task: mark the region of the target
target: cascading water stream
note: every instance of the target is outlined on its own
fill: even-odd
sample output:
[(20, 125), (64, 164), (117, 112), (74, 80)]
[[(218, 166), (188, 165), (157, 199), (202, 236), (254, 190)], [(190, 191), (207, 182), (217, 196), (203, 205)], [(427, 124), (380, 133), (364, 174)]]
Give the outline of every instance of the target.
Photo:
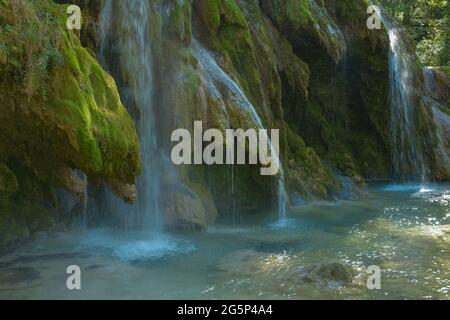
[(117, 78), (122, 78), (120, 89), (125, 105), (134, 106), (138, 110), (137, 123), (141, 150), (142, 172), (137, 182), (139, 196), (136, 204), (130, 205), (121, 204), (122, 210), (129, 215), (131, 210), (134, 217), (133, 227), (139, 227), (149, 230), (159, 231), (162, 227), (159, 199), (160, 188), (159, 183), (159, 172), (160, 152), (157, 141), (156, 114), (153, 104), (154, 93), (153, 86), (153, 66), (151, 36), (151, 3), (146, 0), (131, 0), (123, 1), (105, 0), (103, 6), (100, 22), (100, 56), (106, 65), (118, 64), (120, 72)]
[(390, 42), (389, 65), (390, 94), (389, 98), (391, 123), (390, 124), (390, 133), (392, 152), (392, 156), (395, 177), (401, 180), (412, 181), (426, 181), (430, 175), (423, 149), (421, 143), (421, 138), (418, 131), (418, 110), (419, 104), (416, 65), (416, 58), (414, 50), (402, 34), (402, 29), (390, 20), (382, 10), (380, 17), (388, 31)]
[[(213, 82), (219, 83), (226, 87), (229, 92), (232, 93), (231, 97), (235, 104), (251, 115), (252, 120), (253, 120), (259, 129), (264, 129), (264, 125), (255, 108), (248, 99), (236, 82), (231, 79), (229, 75), (222, 70), (208, 50), (203, 47), (197, 40), (193, 40), (193, 48), (199, 61), (202, 65), (206, 72)], [(270, 139), (266, 137), (267, 140), (270, 144), (270, 149), (272, 157), (278, 162), (280, 170), (277, 185), (277, 200), (279, 220), (282, 221), (286, 219), (287, 206), (288, 200), (285, 184), (285, 176), (281, 161)]]

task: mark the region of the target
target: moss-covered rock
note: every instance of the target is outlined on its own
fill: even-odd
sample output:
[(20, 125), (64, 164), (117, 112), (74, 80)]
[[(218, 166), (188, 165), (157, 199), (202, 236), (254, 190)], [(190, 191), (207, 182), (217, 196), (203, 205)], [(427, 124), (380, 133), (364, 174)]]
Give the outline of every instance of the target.
[(352, 268), (343, 264), (339, 262), (326, 262), (317, 265), (310, 271), (306, 277), (310, 280), (316, 282), (326, 285), (331, 283), (352, 284), (353, 280), (356, 273)]
[[(172, 131), (178, 128), (192, 130), (194, 121), (203, 121), (204, 129), (216, 128), (223, 132), (228, 128), (256, 128), (255, 119), (246, 109), (240, 93), (230, 89), (229, 82), (233, 81), (255, 108), (265, 127), (281, 129), (281, 155), (289, 194), (311, 199), (333, 197), (342, 187), (339, 176), (347, 176), (359, 185), (364, 185), (364, 178), (389, 178), (391, 173), (389, 134), (388, 69), (389, 38), (385, 29), (371, 30), (365, 27), (369, 2), (365, 0), (166, 0), (155, 0), (150, 5), (148, 40), (152, 49), (153, 80), (155, 113), (157, 118), (155, 133), (163, 156), (169, 157)], [(8, 124), (0, 129), (0, 170), (4, 180), (15, 181), (4, 199), (5, 206), (25, 190), (43, 203), (53, 202), (51, 188), (62, 187), (81, 194), (84, 185), (76, 169), (86, 173), (92, 182), (104, 181), (118, 194), (132, 200), (137, 194), (132, 182), (139, 169), (137, 140), (131, 120), (121, 103), (112, 78), (104, 72), (90, 52), (98, 48), (96, 27), (103, 1), (77, 0), (72, 2), (82, 7), (84, 28), (75, 34), (64, 29), (65, 7), (54, 6), (51, 1), (15, 1), (14, 14), (9, 0), (4, 0), (0, 17), (0, 72), (2, 76), (0, 99), (8, 109), (0, 114), (0, 123)], [(277, 178), (260, 177), (258, 166), (180, 166), (175, 169), (168, 163), (162, 165), (161, 193), (167, 228), (200, 229), (213, 222), (217, 215), (234, 217), (273, 208)], [(126, 99), (129, 112), (138, 120), (141, 113), (130, 92), (135, 78), (128, 61), (115, 59), (122, 40), (127, 39), (127, 23), (121, 20), (120, 11), (126, 2), (114, 2), (111, 28), (116, 28), (117, 41), (105, 50), (110, 69)], [(202, 58), (199, 48), (204, 49), (217, 66), (213, 66)], [(421, 129), (425, 136), (430, 129), (424, 118)], [(23, 17), (34, 23), (24, 24)], [(48, 163), (52, 163), (53, 170), (48, 170)]]
[[(6, 63), (0, 64), (0, 161), (7, 165), (17, 178), (18, 184), (17, 192), (23, 198), (23, 202), (46, 202), (51, 188), (64, 188), (74, 191), (79, 191), (74, 179), (70, 178), (72, 170), (77, 169), (85, 173), (93, 183), (103, 181), (111, 185), (132, 185), (140, 169), (139, 148), (136, 132), (131, 118), (120, 100), (113, 78), (106, 73), (91, 54), (82, 46), (78, 37), (66, 28), (66, 6), (56, 5), (49, 0), (41, 1), (4, 1), (0, 3), (0, 42), (6, 55)], [(31, 233), (50, 224), (41, 220), (39, 210), (29, 205), (21, 214)], [(17, 198), (13, 202), (12, 215), (20, 210)], [(119, 194), (125, 198), (131, 198), (126, 194)]]
[(242, 88), (251, 102), (255, 104), (263, 119), (267, 120), (268, 114), (263, 98), (260, 74), (258, 68), (257, 61), (248, 22), (237, 0), (214, 0), (210, 1), (195, 1), (194, 6), (197, 15), (196, 19), (199, 29), (205, 30), (199, 34), (211, 49), (223, 53), (232, 64), (230, 71), (237, 77)]
[[(362, 0), (352, 4), (348, 3), (297, 1), (218, 1), (195, 1), (192, 16), (197, 37), (208, 46), (217, 62), (242, 88), (256, 108), (268, 128), (281, 128), (282, 146), (281, 156), (285, 167), (287, 184), (290, 192), (306, 198), (318, 198), (331, 197), (342, 187), (333, 171), (350, 177), (356, 183), (363, 184), (363, 177), (373, 178), (389, 176), (390, 167), (386, 127), (388, 121), (387, 100), (387, 57), (389, 45), (385, 30), (375, 34), (353, 30), (362, 18), (366, 17), (366, 2)], [(227, 126), (249, 128), (249, 120), (240, 117), (235, 106), (222, 97), (218, 98), (208, 92), (208, 79), (203, 75), (197, 59), (192, 59), (191, 50), (184, 48), (183, 59), (193, 73), (200, 75), (200, 85), (196, 84), (195, 94), (184, 95), (184, 89), (175, 89), (177, 98), (181, 97), (185, 104), (174, 113), (190, 128), (194, 119), (204, 118), (209, 126), (223, 129)], [(246, 185), (252, 185), (252, 189), (266, 190), (261, 193), (276, 194), (262, 187), (266, 182), (253, 174), (251, 168), (238, 167), (236, 173), (234, 190), (242, 189), (243, 199), (261, 199), (258, 194), (250, 195)], [(210, 184), (216, 185), (212, 195), (219, 209), (231, 201), (228, 190), (230, 186), (223, 182), (228, 180), (229, 170), (214, 170), (208, 174), (209, 178), (216, 176)], [(352, 110), (348, 110), (347, 81), (359, 82), (357, 92), (350, 97)], [(356, 49), (348, 51), (344, 35), (347, 31), (352, 34)], [(352, 66), (341, 66), (347, 54), (352, 58)], [(358, 73), (359, 64), (364, 64), (367, 68)], [(179, 76), (175, 79), (195, 79), (190, 76)], [(209, 169), (196, 171), (202, 177)], [(366, 112), (360, 112), (361, 107), (371, 109)], [(356, 130), (362, 134), (355, 135)]]
[[(389, 40), (385, 29), (372, 32), (366, 28), (361, 28), (361, 22), (367, 19), (367, 2), (362, 1), (324, 1), (323, 6), (316, 3), (312, 12), (321, 12), (341, 36), (336, 36), (336, 40), (345, 41), (341, 46), (341, 55), (332, 55), (326, 46), (315, 40), (308, 40), (311, 36), (295, 33), (288, 37), (293, 46), (294, 53), (307, 63), (311, 73), (307, 100), (295, 90), (289, 90), (288, 80), (283, 77), (284, 107), (287, 122), (323, 160), (341, 174), (349, 176), (359, 184), (363, 178), (386, 178), (390, 176), (390, 166), (388, 132), (389, 115), (388, 98), (388, 64)], [(289, 31), (293, 27), (284, 25)], [(272, 12), (269, 5), (268, 12)]]
[(262, 1), (262, 7), (266, 13), (280, 30), (287, 35), (288, 39), (297, 46), (307, 47), (311, 50), (322, 50), (328, 54), (336, 64), (338, 63), (342, 56), (346, 47), (343, 35), (339, 28), (330, 16), (323, 4), (313, 0), (297, 0), (277, 1)]
[(4, 195), (9, 195), (17, 192), (19, 187), (19, 185), (17, 179), (15, 175), (7, 166), (2, 163), (0, 163), (0, 192)]

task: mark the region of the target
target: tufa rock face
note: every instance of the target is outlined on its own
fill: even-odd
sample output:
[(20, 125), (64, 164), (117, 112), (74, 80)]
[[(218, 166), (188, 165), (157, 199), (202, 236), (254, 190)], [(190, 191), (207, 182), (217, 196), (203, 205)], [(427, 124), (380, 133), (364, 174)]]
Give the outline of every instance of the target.
[[(165, 106), (158, 110), (159, 134), (164, 155), (169, 155), (171, 144), (169, 138), (172, 131), (178, 128), (192, 129), (193, 121), (203, 120), (204, 129), (251, 128), (256, 125), (249, 116), (243, 112), (233, 93), (213, 75), (200, 56), (196, 44), (201, 44), (220, 68), (235, 82), (255, 108), (265, 127), (281, 129), (281, 158), (285, 170), (288, 193), (304, 199), (333, 198), (343, 187), (338, 176), (346, 176), (356, 185), (363, 185), (365, 178), (389, 178), (391, 174), (389, 135), (388, 70), (389, 39), (386, 30), (368, 30), (365, 25), (368, 4), (366, 0), (326, 0), (322, 1), (292, 0), (286, 1), (228, 0), (152, 1), (149, 40), (152, 44), (155, 87), (155, 105)], [(239, 166), (232, 170), (225, 166), (188, 166), (169, 169), (178, 173), (177, 182), (162, 183), (163, 193), (172, 195), (163, 200), (169, 228), (182, 226), (189, 229), (207, 225), (216, 212), (222, 217), (233, 211), (232, 202), (242, 215), (271, 208), (276, 193), (274, 180), (259, 176), (257, 166)], [(101, 6), (100, 1), (90, 1), (89, 6), (80, 0), (79, 4), (95, 16)], [(128, 77), (126, 69), (114, 75), (119, 83)], [(89, 39), (96, 39), (93, 34), (86, 37), (85, 42), (94, 48)], [(196, 207), (201, 213), (195, 214), (186, 207)], [(211, 216), (204, 211), (210, 204), (213, 209)], [(177, 199), (176, 204), (171, 203), (170, 198)], [(130, 110), (134, 114), (139, 114), (139, 110)]]
[[(152, 45), (155, 97), (153, 103), (158, 106), (158, 134), (163, 156), (170, 157), (170, 133), (177, 128), (192, 129), (193, 121), (202, 120), (205, 129), (254, 128), (255, 122), (248, 113), (242, 111), (242, 104), (202, 59), (196, 43), (204, 47), (218, 66), (239, 88), (255, 108), (266, 128), (280, 129), (282, 159), (289, 194), (305, 199), (333, 198), (343, 187), (338, 176), (345, 176), (362, 186), (365, 178), (389, 178), (391, 174), (389, 135), (388, 70), (389, 39), (386, 30), (368, 30), (365, 25), (368, 2), (364, 0), (156, 0), (151, 2), (149, 41)], [(65, 6), (57, 6), (51, 0), (31, 1), (0, 1), (0, 24), (12, 26), (0, 30), (0, 125), (0, 164), (4, 164), (4, 179), (10, 179), (12, 173), (17, 181), (4, 198), (12, 199), (24, 194), (40, 203), (55, 203), (53, 189), (58, 186), (80, 194), (79, 181), (70, 176), (73, 169), (87, 173), (90, 183), (105, 183), (127, 202), (136, 199), (134, 180), (139, 171), (139, 148), (132, 120), (120, 100), (115, 83), (127, 83), (133, 76), (115, 63), (113, 70), (115, 81), (105, 73), (91, 53), (98, 49), (96, 28), (103, 1), (97, 0), (81, 0), (69, 1), (82, 7), (84, 27), (78, 36), (65, 28)], [(200, 229), (212, 223), (217, 215), (225, 216), (238, 207), (240, 215), (272, 208), (276, 194), (274, 179), (260, 176), (258, 166), (189, 166), (173, 168), (169, 165), (163, 171), (176, 172), (176, 178), (161, 182), (167, 228)], [(31, 26), (25, 23), (26, 18), (40, 25), (38, 37), (30, 37)], [(141, 111), (127, 105), (130, 113), (137, 117)], [(44, 19), (39, 13), (50, 14), (51, 19)], [(423, 130), (430, 130), (425, 122)]]
[(450, 103), (449, 96), (450, 98), (450, 68), (446, 67), (436, 68), (429, 68), (427, 67), (423, 69), (425, 89), (425, 95), (435, 100), (439, 103), (444, 105)]
[(423, 68), (425, 91), (424, 102), (432, 111), (434, 123), (436, 127), (436, 153), (433, 170), (437, 179), (443, 181), (448, 181), (450, 178), (450, 73), (448, 67), (443, 67), (439, 68)]
[[(0, 200), (0, 217), (19, 215), (10, 222), (5, 218), (0, 225), (4, 228), (25, 223), (25, 227), (30, 233), (49, 225), (48, 223), (34, 222), (33, 219), (39, 216), (39, 211), (33, 214), (33, 210), (26, 210), (23, 214), (18, 213), (22, 203), (26, 208), (32, 203), (43, 205), (48, 210), (54, 202), (54, 188), (61, 188), (80, 193), (80, 180), (72, 178), (71, 173), (74, 169), (84, 172), (92, 183), (104, 181), (113, 187), (119, 196), (132, 200), (125, 188), (117, 187), (123, 185), (133, 185), (136, 177), (140, 170), (139, 147), (136, 132), (131, 118), (120, 100), (113, 78), (106, 73), (91, 54), (82, 46), (78, 37), (66, 28), (66, 6), (59, 6), (50, 1), (38, 1), (4, 1), (0, 3), (0, 24), (9, 26), (0, 30), (1, 55), (0, 72), (0, 147), (1, 181), (17, 181), (4, 187), (10, 192)], [(0, 231), (0, 244), (15, 238)], [(20, 230), (16, 234), (26, 234)]]

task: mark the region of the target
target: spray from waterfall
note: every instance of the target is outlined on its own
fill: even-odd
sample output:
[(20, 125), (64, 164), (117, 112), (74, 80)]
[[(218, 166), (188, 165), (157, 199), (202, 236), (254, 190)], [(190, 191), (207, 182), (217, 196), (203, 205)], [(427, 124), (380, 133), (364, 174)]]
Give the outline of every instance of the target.
[[(195, 38), (193, 41), (193, 48), (199, 61), (212, 81), (220, 84), (226, 88), (231, 94), (231, 98), (236, 106), (238, 106), (244, 111), (248, 113), (251, 117), (256, 126), (260, 129), (264, 129), (264, 125), (255, 108), (248, 99), (242, 90), (235, 81), (233, 81), (229, 75), (222, 70), (208, 50), (203, 47)], [(286, 219), (287, 204), (288, 200), (285, 184), (285, 176), (281, 161), (272, 143), (268, 137), (265, 137), (270, 144), (271, 154), (279, 164), (280, 171), (277, 183), (277, 197), (278, 213), (280, 221)]]
[(146, 0), (132, 0), (122, 1), (104, 0), (100, 23), (100, 59), (116, 73), (122, 98), (127, 107), (137, 111), (133, 112), (137, 123), (141, 150), (142, 172), (137, 183), (139, 196), (136, 204), (131, 205), (121, 204), (119, 209), (129, 216), (132, 212), (134, 219), (134, 227), (140, 227), (149, 230), (159, 231), (162, 227), (161, 214), (159, 201), (160, 189), (159, 165), (161, 153), (157, 144), (156, 114), (153, 102), (154, 97), (153, 78), (153, 65), (151, 35), (151, 2)]

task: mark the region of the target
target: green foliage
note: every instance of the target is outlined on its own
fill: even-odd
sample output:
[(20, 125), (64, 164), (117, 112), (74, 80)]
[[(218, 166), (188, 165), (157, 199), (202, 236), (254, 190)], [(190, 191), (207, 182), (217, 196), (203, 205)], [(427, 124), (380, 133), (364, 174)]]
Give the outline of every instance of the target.
[[(49, 79), (48, 71), (53, 66), (61, 65), (63, 63), (61, 54), (58, 49), (58, 43), (60, 35), (60, 30), (59, 26), (62, 22), (55, 15), (51, 14), (52, 10), (48, 1), (3, 1), (0, 5), (0, 20), (1, 24), (0, 33), (0, 43), (2, 43), (0, 50), (6, 53), (6, 58), (0, 59), (6, 62), (6, 67), (0, 70), (6, 73), (13, 71), (17, 74), (25, 75), (26, 93), (30, 96), (37, 91), (44, 88), (43, 84)], [(41, 93), (45, 95), (46, 91)]]
[(417, 51), (422, 63), (431, 66), (450, 65), (450, 2), (447, 0), (380, 0), (381, 4), (387, 9), (390, 14), (407, 28), (414, 38), (417, 43)]

